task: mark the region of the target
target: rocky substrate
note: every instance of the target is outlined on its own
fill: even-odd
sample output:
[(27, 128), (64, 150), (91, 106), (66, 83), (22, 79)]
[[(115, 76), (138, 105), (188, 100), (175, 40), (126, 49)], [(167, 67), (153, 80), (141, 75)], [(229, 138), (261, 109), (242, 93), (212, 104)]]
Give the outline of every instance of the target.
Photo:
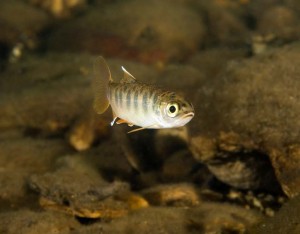
[[(62, 0), (15, 0), (0, 2), (0, 233), (16, 234), (57, 233), (242, 233), (254, 234), (273, 233), (299, 233), (300, 159), (299, 113), (300, 65), (299, 19), (300, 5), (297, 1), (221, 1), (167, 0), (163, 2), (155, 0), (148, 1)], [(123, 66), (141, 82), (155, 85), (179, 92), (192, 102), (195, 109), (195, 117), (187, 126), (176, 129), (146, 130), (127, 135), (130, 127), (121, 125), (109, 126), (112, 119), (110, 111), (100, 116), (92, 110), (92, 62), (99, 54), (106, 57), (114, 79), (118, 81), (124, 75), (119, 67)]]

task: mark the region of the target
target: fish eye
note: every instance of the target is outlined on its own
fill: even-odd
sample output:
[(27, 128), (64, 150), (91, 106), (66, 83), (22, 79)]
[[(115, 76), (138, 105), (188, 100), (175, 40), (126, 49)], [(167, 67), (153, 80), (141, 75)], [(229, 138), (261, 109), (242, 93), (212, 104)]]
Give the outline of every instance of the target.
[(179, 107), (177, 103), (169, 103), (167, 106), (167, 114), (169, 117), (173, 117), (177, 116), (179, 109)]

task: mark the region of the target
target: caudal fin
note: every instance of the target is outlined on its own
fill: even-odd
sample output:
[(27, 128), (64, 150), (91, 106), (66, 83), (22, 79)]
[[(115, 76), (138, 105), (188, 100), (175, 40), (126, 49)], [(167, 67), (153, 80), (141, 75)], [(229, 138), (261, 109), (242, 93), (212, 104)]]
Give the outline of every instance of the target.
[(94, 107), (95, 111), (99, 114), (101, 114), (106, 111), (106, 110), (109, 106), (109, 102), (107, 92), (108, 94), (108, 86), (110, 81), (112, 80), (110, 70), (103, 57), (97, 57), (94, 62), (92, 83), (94, 95)]

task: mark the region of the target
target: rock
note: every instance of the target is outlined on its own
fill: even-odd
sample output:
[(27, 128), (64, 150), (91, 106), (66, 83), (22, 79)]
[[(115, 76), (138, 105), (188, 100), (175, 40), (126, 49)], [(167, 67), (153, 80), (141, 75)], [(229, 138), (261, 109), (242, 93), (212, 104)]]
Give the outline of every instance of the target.
[[(233, 61), (243, 59), (247, 53), (247, 50), (242, 48), (234, 48), (222, 47), (220, 46), (216, 48), (208, 48), (199, 52), (190, 58), (187, 62), (187, 64), (193, 67), (198, 70), (197, 79), (195, 78), (193, 85), (195, 85), (195, 80), (201, 79), (205, 82), (206, 81), (208, 82), (215, 77), (221, 74), (226, 67), (229, 62)], [(187, 74), (189, 78), (193, 73), (191, 74)], [(206, 80), (206, 77), (211, 78)], [(198, 87), (202, 89), (202, 86)], [(189, 86), (192, 87), (194, 86)]]
[(281, 41), (281, 43), (286, 42), (294, 41), (298, 39), (300, 35), (300, 31), (299, 22), (297, 15), (293, 10), (287, 7), (283, 6), (275, 6), (268, 9), (261, 17), (258, 21), (258, 32), (263, 35), (273, 35), (276, 39)]
[(199, 69), (200, 64), (197, 64), (197, 66), (189, 66), (189, 64), (185, 64), (171, 63), (162, 68), (159, 74), (159, 85), (168, 89), (171, 90), (175, 91), (184, 95), (185, 96), (189, 94), (190, 88), (194, 86), (196, 82), (200, 82), (205, 79), (203, 70)]
[(200, 202), (200, 192), (195, 185), (186, 183), (180, 183), (182, 184), (177, 183), (179, 184), (170, 184), (158, 185), (154, 187), (141, 191), (142, 195), (150, 202), (150, 204), (157, 206), (184, 206), (182, 207), (191, 206), (197, 206)]
[(300, 215), (299, 212), (300, 201), (299, 196), (298, 196), (284, 204), (282, 208), (276, 213), (274, 217), (263, 218), (260, 222), (249, 230), (249, 234), (262, 234), (267, 233), (282, 234), (286, 233), (295, 234), (299, 233), (300, 229), (299, 220)]
[(0, 232), (10, 234), (21, 233), (25, 234), (46, 233), (52, 234), (59, 233), (65, 234), (70, 233), (70, 231), (75, 229), (79, 227), (79, 223), (75, 219), (64, 214), (53, 212), (37, 212), (24, 209), (24, 210), (5, 212), (0, 213), (1, 220), (0, 223)]
[(5, 129), (19, 127), (52, 133), (56, 133), (68, 127), (74, 119), (91, 101), (91, 95), (90, 80), (86, 78), (82, 71), (91, 65), (91, 58), (87, 56), (59, 55), (50, 55), (46, 58), (40, 58), (35, 56), (29, 57), (18, 64), (11, 64), (3, 75), (0, 80), (0, 90), (1, 95), (0, 102), (0, 111), (1, 115), (0, 120), (0, 129)]
[(240, 189), (244, 189), (261, 190), (277, 193), (281, 191), (280, 186), (277, 181), (269, 159), (266, 155), (261, 155), (257, 152), (253, 152), (249, 153), (238, 153), (234, 155), (229, 154), (228, 156), (224, 155), (220, 157), (216, 157), (212, 160), (207, 163), (208, 169), (221, 181), (232, 186)]
[(231, 232), (238, 233), (244, 233), (246, 228), (257, 221), (261, 217), (258, 213), (234, 206), (230, 205), (220, 205), (216, 203), (206, 203), (198, 207), (193, 208), (171, 207), (153, 207), (145, 209), (142, 209), (129, 215), (112, 221), (111, 224), (105, 223), (97, 223), (80, 229), (75, 231), (76, 234), (85, 233), (96, 233), (100, 232), (107, 233), (152, 233), (154, 229), (156, 233), (192, 233), (190, 232), (213, 233)]
[(221, 2), (217, 1), (197, 1), (196, 6), (198, 5), (199, 9), (206, 17), (206, 22), (208, 29), (208, 34), (206, 38), (205, 45), (210, 46), (218, 45), (218, 46), (222, 45), (238, 47), (244, 46), (250, 34), (250, 32), (246, 21), (247, 15), (243, 5), (237, 2), (233, 2), (225, 1)]
[(233, 132), (227, 133), (221, 132), (219, 138), (214, 139), (210, 138), (206, 138), (201, 136), (193, 137), (191, 141), (191, 151), (193, 152), (195, 159), (205, 164), (213, 175), (219, 180), (228, 185), (241, 189), (245, 189), (260, 190), (275, 193), (280, 193), (281, 190), (276, 178), (269, 159), (267, 155), (262, 154), (257, 151), (248, 150), (253, 146), (250, 142), (244, 141), (236, 134), (232, 133)]
[(85, 7), (87, 3), (86, 0), (27, 0), (32, 4), (38, 6), (39, 6), (44, 9), (51, 13), (51, 14), (57, 18), (65, 18), (70, 16), (72, 12), (77, 11)]
[(250, 50), (251, 55), (259, 55), (275, 47), (278, 47), (278, 45), (282, 45), (282, 43), (284, 43), (280, 38), (276, 38), (275, 34), (265, 34), (267, 35), (261, 34), (256, 35), (252, 36), (251, 41), (251, 52)]
[(62, 156), (71, 152), (70, 148), (66, 145), (64, 141), (60, 139), (35, 139), (27, 137), (21, 137), (23, 138), (5, 139), (1, 140), (0, 145), (0, 164), (5, 165), (5, 169), (9, 169), (19, 171), (23, 170), (29, 172), (39, 173), (44, 172), (53, 168), (56, 160)]
[(260, 19), (268, 10), (269, 9), (275, 6), (284, 5), (286, 4), (282, 4), (283, 2), (284, 1), (276, 0), (268, 0), (261, 2), (253, 1), (249, 1), (247, 5), (247, 9), (250, 15), (256, 20), (256, 19)]
[(292, 144), (283, 149), (275, 149), (277, 148), (270, 149), (270, 156), (275, 172), (283, 190), (289, 197), (297, 196), (300, 192), (300, 173), (298, 169), (298, 165), (300, 164), (300, 154), (299, 148), (300, 150), (299, 144)]
[(297, 14), (297, 10), (296, 4), (289, 4), (294, 1), (289, 1), (267, 0), (269, 1), (259, 2), (253, 1), (249, 2), (247, 7), (249, 12), (256, 29), (251, 37), (251, 45), (252, 49), (251, 53), (255, 55), (263, 53), (275, 47), (279, 47), (285, 44), (293, 42), (298, 40), (300, 34), (299, 21)]
[[(228, 134), (233, 132), (238, 138), (227, 137), (223, 138), (222, 145), (230, 145), (220, 150), (217, 148), (221, 145), (216, 141), (216, 147), (210, 147), (216, 149), (215, 156), (222, 155), (229, 153), (230, 160), (234, 160), (237, 152), (242, 152), (246, 155), (256, 154), (256, 157), (262, 159), (264, 154), (268, 156), (272, 165), (277, 179), (286, 194), (291, 197), (296, 196), (300, 191), (298, 169), (299, 167), (297, 150), (288, 150), (291, 149), (297, 149), (298, 145), (299, 133), (294, 129), (298, 129), (299, 122), (296, 116), (298, 116), (298, 80), (293, 78), (300, 74), (298, 60), (299, 45), (295, 44), (278, 49), (275, 49), (270, 52), (239, 63), (232, 63), (221, 77), (215, 79), (210, 84), (206, 83), (205, 89), (214, 89), (214, 92), (205, 98), (207, 102), (205, 107), (200, 101), (204, 93), (200, 92), (194, 96), (197, 98), (194, 100), (196, 113), (201, 113), (201, 121), (190, 122), (192, 135), (198, 136), (206, 130), (205, 137), (215, 140), (219, 138), (222, 132)], [(198, 151), (198, 156), (205, 153)]]
[(162, 159), (166, 159), (167, 158), (174, 153), (187, 148), (189, 138), (188, 131), (186, 127), (181, 127), (183, 128), (167, 129), (160, 129), (155, 132), (155, 135), (153, 141), (154, 141), (156, 154), (158, 154)]
[(0, 163), (2, 166), (0, 170), (0, 195), (1, 201), (5, 203), (5, 206), (17, 207), (21, 207), (25, 205), (29, 207), (33, 206), (32, 197), (27, 188), (27, 180), (31, 173), (42, 173), (53, 168), (56, 160), (59, 157), (70, 152), (70, 150), (62, 140), (54, 139), (33, 139), (24, 137), (20, 138), (12, 138), (2, 139), (0, 143)]
[(285, 0), (283, 1), (285, 5), (291, 9), (294, 9), (297, 13), (297, 15), (300, 11), (300, 5), (298, 1), (296, 0)]
[(113, 198), (118, 196), (122, 197), (122, 194), (128, 194), (129, 189), (127, 183), (118, 182), (108, 183), (104, 180), (102, 178), (93, 167), (79, 158), (70, 159), (66, 158), (65, 167), (62, 167), (54, 172), (41, 175), (32, 175), (29, 181), (30, 188), (39, 193), (40, 195), (40, 205), (46, 209), (54, 210), (81, 217), (92, 218), (115, 218), (127, 214), (129, 207), (125, 202)]
[[(16, 53), (22, 53), (23, 46), (31, 49), (36, 48), (39, 42), (38, 38), (38, 34), (43, 30), (50, 25), (50, 20), (47, 14), (41, 10), (27, 4), (23, 1), (17, 0), (13, 0), (9, 1), (0, 1), (0, 25), (1, 29), (0, 34), (0, 44), (4, 45), (8, 51), (15, 49), (20, 51)], [(0, 57), (4, 56), (3, 52)], [(5, 56), (9, 56), (9, 52), (8, 54)]]
[(0, 134), (0, 138), (1, 142), (3, 140), (9, 140), (7, 139), (13, 140), (24, 137), (24, 133), (23, 129), (17, 128), (13, 129), (2, 130)]
[[(9, 169), (5, 169), (3, 168), (0, 172), (0, 187), (1, 185), (0, 193), (0, 197), (1, 203), (7, 203), (3, 207), (7, 206), (14, 207), (18, 207), (24, 205), (24, 203), (30, 200), (28, 194), (26, 188), (26, 181), (28, 174), (28, 172), (21, 171), (21, 172), (16, 171)], [(24, 197), (28, 196), (27, 198)]]
[(111, 139), (102, 142), (96, 147), (82, 153), (78, 157), (84, 160), (88, 159), (88, 161), (94, 165), (101, 174), (101, 175), (106, 181), (124, 180), (128, 181), (132, 175), (132, 169), (126, 158), (124, 151), (122, 150), (122, 146), (123, 142), (116, 141), (116, 140)]
[(135, 59), (144, 62), (157, 63), (177, 59), (182, 59), (194, 52), (202, 42), (205, 29), (201, 17), (188, 6), (174, 2), (170, 3), (153, 0), (145, 2), (134, 0), (125, 2), (117, 2), (97, 8), (80, 18), (64, 25), (53, 33), (50, 38), (48, 48), (61, 51), (88, 51), (92, 53), (101, 54), (110, 57), (115, 56), (124, 58)]
[(189, 151), (185, 150), (181, 150), (171, 155), (166, 159), (164, 161), (161, 170), (160, 177), (162, 181), (167, 182), (192, 181), (195, 175), (195, 169), (198, 165), (197, 161), (193, 158), (191, 153)]
[(259, 211), (265, 215), (269, 217), (273, 217), (275, 213), (282, 205), (286, 200), (287, 199), (285, 195), (279, 196), (275, 196), (269, 193), (254, 192), (250, 190), (242, 191), (240, 190), (230, 189), (228, 193), (224, 196), (227, 201), (231, 203), (238, 204), (239, 204), (246, 208), (250, 209), (254, 209)]
[(107, 125), (106, 121), (98, 117), (96, 113), (92, 107), (89, 107), (87, 111), (81, 114), (76, 121), (72, 126), (68, 134), (68, 140), (70, 145), (78, 151), (81, 151), (89, 149), (96, 141), (97, 140), (102, 139), (108, 136), (109, 134), (109, 125)]

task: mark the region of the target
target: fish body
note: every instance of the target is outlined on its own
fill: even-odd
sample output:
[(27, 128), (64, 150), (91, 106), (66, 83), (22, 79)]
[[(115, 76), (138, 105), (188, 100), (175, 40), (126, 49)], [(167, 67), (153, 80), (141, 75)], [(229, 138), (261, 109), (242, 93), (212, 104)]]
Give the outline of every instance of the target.
[(138, 83), (134, 77), (123, 67), (124, 77), (119, 84), (112, 80), (110, 71), (103, 57), (100, 57), (95, 60), (94, 67), (93, 87), (94, 91), (94, 108), (97, 113), (102, 114), (110, 105), (112, 108), (114, 118), (111, 124), (118, 123), (126, 123), (130, 126), (136, 125), (141, 128), (132, 131), (149, 128), (155, 129), (179, 127), (183, 126), (193, 118), (194, 114), (194, 110), (192, 105), (180, 96), (173, 92), (163, 90), (150, 85)]

